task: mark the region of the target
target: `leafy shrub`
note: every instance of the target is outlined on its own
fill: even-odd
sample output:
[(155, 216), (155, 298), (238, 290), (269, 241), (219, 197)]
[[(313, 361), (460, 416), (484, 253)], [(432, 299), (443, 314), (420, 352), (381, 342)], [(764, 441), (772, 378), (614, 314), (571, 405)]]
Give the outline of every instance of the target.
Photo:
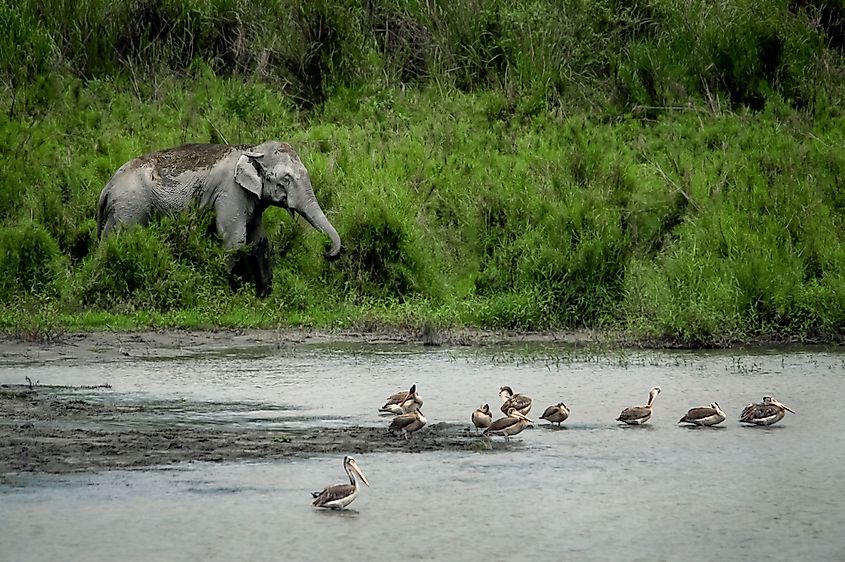
[(57, 243), (43, 227), (31, 221), (24, 221), (17, 225), (0, 229), (0, 299), (5, 300), (15, 295), (27, 294), (44, 295), (57, 292), (56, 282), (62, 270), (62, 260)]
[(536, 291), (531, 289), (518, 292), (507, 292), (470, 301), (471, 305), (462, 315), (462, 321), (488, 328), (501, 328), (513, 330), (538, 330), (545, 329), (555, 326), (554, 322), (546, 313), (543, 296)]
[(174, 260), (180, 264), (204, 275), (209, 279), (219, 279), (224, 282), (227, 272), (227, 255), (217, 237), (213, 211), (193, 208), (185, 212), (171, 214), (159, 220), (151, 229), (152, 233), (160, 237), (167, 246)]
[(271, 247), (271, 256), (274, 263), (286, 262), (296, 257), (306, 249), (304, 244), (306, 228), (312, 228), (308, 226), (303, 227), (302, 221), (289, 217), (287, 213), (280, 210), (275, 212), (264, 211), (263, 221)]
[(196, 271), (175, 261), (171, 248), (157, 236), (153, 229), (133, 228), (124, 229), (102, 242), (95, 253), (86, 258), (79, 274), (79, 287), (80, 297), (84, 305), (109, 310), (127, 312), (140, 309), (150, 309), (163, 311), (196, 306), (204, 280)]
[(351, 220), (343, 239), (347, 251), (341, 255), (337, 268), (341, 273), (341, 278), (348, 288), (363, 295), (396, 297), (401, 300), (412, 294), (430, 295), (434, 291), (433, 282), (424, 257), (425, 247), (423, 242), (417, 238), (411, 227), (405, 223), (388, 207), (372, 204)]

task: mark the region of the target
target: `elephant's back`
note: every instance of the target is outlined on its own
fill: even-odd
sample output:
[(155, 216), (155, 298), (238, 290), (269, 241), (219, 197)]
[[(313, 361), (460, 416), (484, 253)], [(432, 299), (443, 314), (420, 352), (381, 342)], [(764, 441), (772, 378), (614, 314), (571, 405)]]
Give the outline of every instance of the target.
[(195, 203), (200, 203), (203, 188), (208, 182), (212, 170), (232, 153), (241, 149), (240, 145), (194, 144), (189, 144), (143, 155), (128, 163), (130, 169), (134, 170), (140, 182), (147, 185), (153, 209), (159, 213), (177, 212), (185, 209)]
[(163, 178), (172, 178), (191, 171), (209, 170), (224, 159), (234, 151), (247, 149), (247, 145), (197, 144), (188, 144), (149, 153), (128, 162), (133, 168), (151, 168), (155, 174)]

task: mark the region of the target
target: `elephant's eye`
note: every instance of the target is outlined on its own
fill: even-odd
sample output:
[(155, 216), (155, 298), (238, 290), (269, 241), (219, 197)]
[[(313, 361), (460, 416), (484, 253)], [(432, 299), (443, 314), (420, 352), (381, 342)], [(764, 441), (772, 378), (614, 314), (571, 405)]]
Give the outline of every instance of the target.
[(289, 174), (285, 174), (281, 179), (281, 184), (286, 187), (290, 186), (292, 182), (292, 176)]

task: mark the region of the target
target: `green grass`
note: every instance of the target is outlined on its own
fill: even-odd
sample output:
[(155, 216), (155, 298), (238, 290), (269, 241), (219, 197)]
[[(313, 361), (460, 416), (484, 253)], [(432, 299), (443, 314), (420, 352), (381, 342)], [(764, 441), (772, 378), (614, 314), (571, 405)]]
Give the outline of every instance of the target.
[[(349, 327), (429, 325), (524, 329), (593, 328), (620, 331), (632, 339), (707, 346), (762, 339), (841, 342), (845, 331), (845, 169), (841, 32), (844, 13), (837, 4), (724, 2), (541, 2), (424, 3), (234, 2), (152, 1), (119, 7), (92, 0), (77, 8), (43, 2), (0, 6), (0, 72), (5, 94), (0, 102), (0, 330), (39, 334), (61, 330), (152, 327), (277, 326)], [(224, 251), (204, 233), (211, 217), (186, 213), (98, 244), (93, 223), (98, 194), (111, 174), (125, 161), (144, 152), (188, 142), (257, 143), (272, 137), (292, 143), (311, 172), (318, 199), (342, 237), (346, 252), (336, 263), (323, 261), (324, 237), (278, 208), (264, 214), (273, 249), (274, 293), (259, 301), (248, 287), (234, 294), (227, 286)], [(284, 15), (270, 22), (254, 17), (263, 8)]]

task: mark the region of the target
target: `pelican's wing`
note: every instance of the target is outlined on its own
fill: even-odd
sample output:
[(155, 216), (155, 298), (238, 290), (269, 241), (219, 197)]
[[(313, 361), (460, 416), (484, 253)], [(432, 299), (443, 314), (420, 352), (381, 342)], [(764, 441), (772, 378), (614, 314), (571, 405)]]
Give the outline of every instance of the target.
[(550, 416), (554, 414), (558, 411), (558, 407), (557, 405), (553, 405), (546, 408), (544, 412), (540, 417), (540, 419), (545, 419)]
[(319, 492), (312, 492), (312, 496), (315, 498), (312, 504), (313, 506), (320, 507), (326, 504), (349, 496), (355, 491), (355, 487), (350, 484), (338, 484), (326, 488)]
[(417, 416), (413, 413), (397, 415), (392, 421), (389, 427), (390, 431), (399, 431), (412, 423), (417, 420)]
[(650, 409), (644, 406), (634, 406), (626, 408), (622, 411), (616, 421), (636, 420), (648, 416), (650, 413)]
[(380, 407), (379, 412), (383, 414), (387, 414), (398, 415), (404, 413), (402, 407), (397, 404), (385, 404), (381, 409)]
[(520, 411), (526, 411), (530, 409), (532, 404), (532, 399), (526, 395), (517, 394), (514, 398), (514, 403), (513, 407)]
[(714, 408), (710, 407), (699, 407), (690, 409), (681, 421), (694, 421), (703, 419), (717, 414), (717, 412)]
[(474, 425), (479, 426), (489, 425), (491, 421), (491, 417), (487, 414), (480, 410), (477, 410), (472, 413), (471, 419)]
[(485, 434), (503, 430), (509, 427), (517, 422), (520, 418), (507, 416), (508, 417), (501, 418), (492, 422), (490, 426), (485, 430)]
[(530, 409), (532, 403), (532, 399), (526, 396), (520, 394), (516, 394), (501, 405), (501, 411), (506, 414), (511, 408), (521, 411), (528, 409)]
[(748, 419), (758, 419), (771, 417), (776, 415), (781, 412), (781, 407), (774, 405), (757, 405), (750, 414)]
[(387, 407), (389, 405), (396, 404), (400, 404), (409, 398), (409, 391), (403, 391), (394, 394), (388, 397), (385, 404), (383, 408)]
[(743, 410), (740, 415), (740, 421), (749, 421), (755, 417), (755, 413), (757, 409), (757, 405), (752, 403), (747, 405)]
[(410, 424), (405, 428), (410, 434), (419, 430), (427, 424), (421, 418), (417, 418)]
[(740, 417), (740, 421), (748, 422), (777, 415), (780, 410), (779, 406), (764, 404), (749, 404), (743, 411)]

